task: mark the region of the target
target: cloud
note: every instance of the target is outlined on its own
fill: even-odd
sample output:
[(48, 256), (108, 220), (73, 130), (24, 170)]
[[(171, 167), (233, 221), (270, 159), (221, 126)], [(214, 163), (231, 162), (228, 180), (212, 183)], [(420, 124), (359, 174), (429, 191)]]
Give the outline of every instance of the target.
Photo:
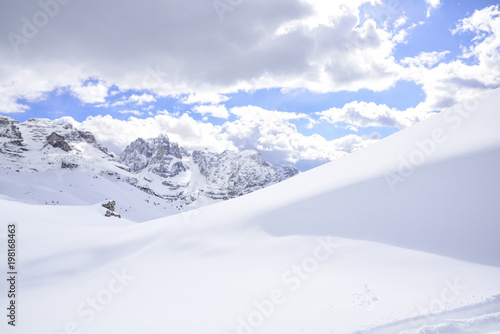
[(125, 114), (132, 114), (137, 116), (141, 116), (143, 113), (136, 110), (122, 110), (117, 112), (120, 112), (118, 113)]
[(72, 93), (84, 103), (104, 103), (106, 98), (108, 94), (108, 87), (102, 82), (95, 83), (97, 84), (90, 83), (73, 86), (71, 88)]
[(429, 17), (430, 17), (431, 10), (437, 8), (441, 5), (441, 0), (425, 0), (428, 5), (427, 13), (426, 16)]
[[(8, 59), (2, 58), (2, 48), (0, 39), (0, 112), (7, 113), (23, 112), (30, 109), (27, 105), (17, 100), (23, 99), (29, 102), (39, 101), (44, 99), (46, 94), (58, 87), (64, 89), (68, 87), (78, 87), (82, 85), (84, 77), (79, 76), (77, 67), (67, 67), (52, 63), (40, 64), (35, 71), (33, 64), (21, 64), (17, 61), (8, 61)], [(92, 75), (90, 72), (86, 75)], [(0, 27), (2, 23), (0, 19)]]
[(213, 117), (221, 118), (226, 119), (229, 117), (229, 113), (225, 105), (198, 105), (193, 107), (192, 111), (198, 113), (203, 116), (207, 115), (211, 115)]
[(441, 0), (425, 0), (428, 5), (432, 8), (436, 8), (440, 6), (441, 4)]
[(0, 87), (0, 112), (3, 113), (7, 114), (12, 113), (22, 113), (30, 109), (29, 108), (28, 106), (17, 102), (15, 98), (12, 96), (7, 95), (9, 94), (2, 94), (2, 90)]
[[(72, 1), (60, 6), (53, 18), (19, 46), (17, 54), (6, 37), (0, 41), (0, 93), (8, 103), (4, 108), (13, 111), (27, 110), (22, 105), (14, 106), (19, 98), (41, 96), (59, 87), (71, 87), (75, 95), (85, 103), (102, 103), (106, 97), (105, 86), (113, 86), (122, 91), (129, 90), (147, 91), (154, 96), (177, 96), (191, 94), (183, 101), (188, 104), (202, 103), (218, 104), (228, 100), (225, 95), (240, 90), (248, 91), (271, 88), (305, 88), (314, 91), (338, 91), (365, 88), (379, 90), (389, 87), (397, 80), (399, 65), (394, 62), (391, 53), (395, 46), (389, 33), (369, 20), (360, 25), (358, 7), (369, 0), (327, 2), (312, 0), (300, 0), (250, 1), (225, 14), (225, 21), (220, 21), (211, 1), (197, 0), (180, 2), (149, 0), (138, 2), (130, 0), (119, 2), (90, 0), (84, 2)], [(0, 4), (0, 32), (23, 35), (23, 17), (31, 17), (42, 9), (36, 2)], [(98, 78), (99, 84), (81, 85), (82, 79)], [(130, 25), (137, 20), (148, 24)], [(18, 71), (24, 71), (25, 75), (18, 76)]]
[(500, 66), (498, 62), (500, 58), (499, 54), (500, 40), (500, 14), (499, 5), (494, 5), (481, 10), (477, 10), (470, 16), (460, 21), (456, 28), (452, 30), (452, 34), (458, 34), (466, 32), (473, 32), (475, 35), (469, 48), (463, 48), (463, 58), (475, 58), (479, 61), (498, 70)]
[[(440, 59), (446, 55), (442, 52), (423, 53), (414, 58), (405, 58), (402, 64), (406, 65), (402, 77), (421, 85), (426, 95), (426, 100), (419, 105), (419, 109), (429, 111), (442, 110), (471, 97), (477, 96), (487, 91), (500, 87), (500, 12), (497, 4), (475, 12), (461, 21), (451, 33), (455, 35), (469, 32), (475, 35), (470, 46), (464, 48), (461, 57), (447, 63), (441, 62), (435, 66), (438, 57)], [(462, 60), (473, 59), (472, 64), (467, 64)]]
[[(397, 81), (408, 80), (423, 85), (428, 98), (427, 109), (448, 105), (462, 93), (462, 87), (456, 79), (452, 85), (461, 89), (443, 89), (440, 85), (449, 74), (462, 80), (478, 80), (485, 87), (495, 87), (498, 76), (498, 16), (498, 6), (490, 6), (461, 21), (453, 33), (473, 32), (477, 34), (472, 46), (465, 49), (461, 59), (474, 58), (480, 63), (479, 70), (473, 65), (449, 63), (442, 67), (444, 51), (425, 53), (400, 61), (394, 58), (394, 52), (399, 43), (405, 43), (411, 30), (419, 24), (410, 22), (401, 5), (382, 6), (380, 1), (358, 0), (323, 1), (319, 0), (258, 0), (247, 2), (225, 13), (224, 21), (220, 21), (211, 1), (197, 0), (182, 2), (147, 0), (140, 2), (124, 0), (117, 7), (115, 1), (88, 0), (84, 2), (72, 1), (59, 7), (56, 15), (19, 46), (16, 54), (8, 38), (0, 39), (0, 111), (6, 113), (28, 111), (27, 104), (18, 100), (38, 101), (57, 88), (68, 88), (84, 103), (97, 103), (106, 108), (107, 88), (112, 87), (111, 95), (118, 91), (134, 90), (147, 93), (132, 96), (138, 101), (119, 100), (116, 105), (151, 103), (160, 96), (182, 97), (181, 102), (187, 104), (220, 104), (228, 100), (228, 95), (240, 90), (249, 91), (272, 88), (289, 89), (302, 88), (316, 92), (356, 91), (363, 89), (382, 91), (392, 87)], [(18, 2), (0, 5), (0, 32), (23, 34), (23, 17), (29, 18), (42, 9), (36, 2)], [(385, 19), (371, 15), (361, 20), (360, 6), (368, 4), (383, 11)], [(426, 0), (428, 9), (441, 6), (440, 0)], [(139, 20), (148, 24), (131, 26), (130, 21)], [(482, 87), (474, 91), (469, 89), (466, 94), (481, 93)], [(87, 83), (87, 78), (95, 78), (97, 82)], [(394, 23), (386, 24), (388, 14)], [(485, 70), (488, 66), (494, 70), (489, 73)]]
[(140, 119), (135, 117), (131, 117), (126, 120), (121, 120), (114, 118), (110, 115), (100, 116), (90, 116), (84, 121), (80, 123), (76, 122), (78, 127), (93, 132), (98, 140), (114, 152), (118, 154), (131, 142), (139, 137), (146, 138), (152, 138), (164, 133), (168, 135), (170, 139), (179, 143), (189, 149), (199, 149), (208, 148), (220, 152), (226, 149), (236, 149), (231, 143), (220, 136), (220, 128), (209, 123), (205, 123), (195, 120), (186, 114), (178, 117), (166, 113), (151, 117)]
[(431, 67), (435, 65), (445, 58), (449, 51), (444, 51), (438, 52), (434, 51), (432, 52), (420, 52), (417, 56), (413, 57), (407, 57), (401, 60), (400, 63), (407, 66), (426, 67)]
[(260, 107), (250, 105), (248, 106), (234, 107), (230, 109), (231, 113), (238, 116), (240, 120), (244, 120), (250, 122), (269, 122), (269, 123), (282, 121), (289, 120), (294, 120), (308, 118), (309, 116), (303, 113), (298, 113), (278, 111), (267, 110)]
[(79, 128), (93, 132), (99, 142), (118, 154), (131, 142), (139, 137), (146, 138), (155, 137), (162, 133), (167, 134), (171, 140), (175, 141), (190, 150), (207, 148), (219, 152), (224, 150), (249, 149), (259, 150), (267, 160), (277, 165), (292, 164), (301, 168), (309, 168), (331, 160), (339, 158), (358, 150), (379, 140), (380, 136), (376, 134), (369, 136), (350, 135), (329, 141), (317, 134), (307, 136), (300, 133), (292, 121), (307, 118), (307, 115), (268, 110), (252, 106), (233, 108), (229, 111), (238, 118), (234, 121), (227, 121), (221, 126), (195, 120), (186, 113), (180, 116), (171, 114), (167, 112), (143, 119), (131, 117), (126, 120), (119, 120), (109, 115), (103, 116), (90, 116), (84, 121), (80, 123), (69, 117), (64, 117), (59, 120), (70, 122)]
[(138, 105), (142, 105), (145, 103), (157, 102), (156, 101), (156, 100), (153, 96), (149, 94), (145, 94), (139, 95), (134, 94), (129, 97), (128, 102), (132, 102), (137, 104)]
[(133, 94), (127, 98), (116, 102), (111, 105), (114, 106), (118, 106), (125, 105), (131, 103), (133, 103), (137, 105), (142, 105), (145, 103), (157, 102), (153, 95), (149, 94), (145, 94), (139, 95)]
[(408, 17), (404, 14), (398, 18), (394, 23), (394, 29), (400, 28), (402, 26), (408, 21)]
[(217, 104), (225, 102), (229, 100), (230, 98), (226, 96), (216, 93), (197, 93), (195, 94), (191, 94), (185, 98), (181, 99), (181, 102), (185, 104), (195, 104), (199, 103), (204, 104)]
[(391, 108), (384, 104), (378, 105), (372, 102), (362, 102), (354, 101), (344, 105), (342, 108), (332, 108), (328, 110), (317, 113), (322, 121), (342, 126), (346, 126), (350, 129), (356, 131), (360, 127), (387, 127), (406, 128), (416, 123), (425, 117), (409, 110), (404, 112)]
[(255, 149), (259, 151), (271, 162), (275, 164), (294, 164), (299, 167), (302, 161), (330, 161), (346, 155), (370, 144), (377, 140), (376, 138), (351, 135), (330, 141), (317, 134), (307, 136), (300, 133), (291, 121), (304, 119), (308, 120), (309, 116), (305, 114), (268, 110), (253, 106), (231, 108), (230, 112), (238, 117), (236, 121), (223, 123), (220, 136), (232, 142), (238, 149)]

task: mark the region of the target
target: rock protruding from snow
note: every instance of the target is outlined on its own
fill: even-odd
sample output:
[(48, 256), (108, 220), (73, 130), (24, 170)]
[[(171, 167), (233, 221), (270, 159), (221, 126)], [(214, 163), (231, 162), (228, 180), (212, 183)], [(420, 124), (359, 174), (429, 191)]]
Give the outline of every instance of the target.
[(109, 210), (107, 210), (105, 214), (105, 217), (117, 217), (121, 219), (121, 215), (116, 213)]
[(61, 168), (64, 169), (74, 169), (78, 168), (79, 164), (67, 163), (63, 161), (61, 164)]
[(47, 143), (51, 145), (55, 148), (59, 148), (66, 152), (70, 152), (71, 148), (68, 143), (64, 140), (64, 137), (59, 135), (55, 132), (52, 132), (47, 138)]
[(114, 200), (113, 200), (106, 203), (102, 204), (103, 207), (107, 209), (105, 213), (105, 217), (116, 217), (121, 218), (121, 215), (117, 213), (114, 212), (116, 203)]
[(116, 202), (113, 200), (111, 201), (110, 201), (106, 203), (102, 204), (103, 207), (111, 211), (114, 211), (115, 210), (115, 206)]

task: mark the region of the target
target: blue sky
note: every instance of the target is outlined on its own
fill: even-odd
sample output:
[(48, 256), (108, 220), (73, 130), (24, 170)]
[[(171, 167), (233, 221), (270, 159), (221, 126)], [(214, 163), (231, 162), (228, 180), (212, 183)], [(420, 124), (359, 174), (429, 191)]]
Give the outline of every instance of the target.
[[(315, 93), (303, 89), (299, 89), (288, 92), (282, 92), (278, 88), (258, 90), (254, 92), (239, 92), (226, 95), (230, 99), (224, 103), (227, 108), (252, 105), (266, 109), (297, 113), (305, 113), (314, 116), (315, 113), (334, 107), (340, 108), (350, 101), (357, 100), (385, 104), (392, 108), (403, 110), (411, 107), (415, 107), (425, 99), (425, 95), (420, 87), (412, 82), (400, 81), (393, 88), (380, 92), (375, 92), (365, 89), (355, 92)], [(53, 90), (38, 101), (19, 100), (19, 102), (30, 106), (29, 110), (23, 113), (8, 115), (21, 122), (34, 117), (43, 118), (58, 119), (64, 116), (70, 116), (79, 122), (83, 122), (87, 117), (108, 114), (117, 119), (126, 120), (132, 115), (119, 113), (126, 108), (122, 106), (99, 107), (94, 104), (84, 104), (68, 90)], [(156, 102), (148, 104), (137, 109), (145, 114), (133, 116), (139, 118), (146, 118), (151, 117), (146, 110), (149, 106), (155, 107), (150, 110), (153, 114), (158, 110), (165, 110), (182, 113), (189, 113), (196, 120), (203, 121), (203, 115), (191, 112), (191, 106), (180, 102), (189, 95), (184, 94), (177, 97), (156, 97)], [(326, 124), (319, 124), (312, 129), (306, 129), (307, 122), (296, 121), (296, 124), (303, 134), (319, 133), (329, 140), (353, 132)], [(110, 104), (128, 98), (132, 95), (148, 94), (147, 91), (130, 90), (116, 94), (113, 98), (109, 100)], [(364, 128), (359, 130), (364, 134), (371, 133), (376, 130), (385, 136), (399, 130), (395, 128)], [(208, 116), (208, 122), (221, 126), (226, 121), (236, 120), (236, 116), (232, 115), (227, 119)], [(95, 82), (93, 79), (87, 82)]]
[[(4, 4), (1, 13), (7, 13), (0, 28), (5, 37), (0, 45), (0, 113), (22, 122), (33, 117), (70, 120), (77, 126), (93, 131), (101, 142), (118, 152), (130, 141), (140, 136), (156, 136), (163, 131), (188, 148), (207, 147), (214, 150), (233, 149), (257, 149), (271, 162), (308, 168), (353, 152), (414, 124), (467, 97), (475, 96), (500, 85), (498, 66), (492, 66), (498, 58), (499, 12), (494, 1), (398, 0), (375, 2), (359, 0), (328, 4), (317, 0), (243, 3), (234, 7), (232, 11), (223, 12), (205, 2), (196, 9), (150, 0), (141, 7), (134, 3), (117, 10), (115, 1), (100, 2), (99, 9), (92, 2), (60, 4), (53, 3), (56, 10), (33, 36), (27, 36), (23, 19), (44, 10), (35, 0), (22, 5)], [(80, 18), (85, 11), (93, 21), (90, 25)], [(149, 10), (155, 5), (165, 18)], [(133, 27), (129, 25), (131, 14), (137, 20)], [(115, 16), (109, 17), (109, 9), (114, 9)], [(175, 16), (182, 11), (183, 22)]]

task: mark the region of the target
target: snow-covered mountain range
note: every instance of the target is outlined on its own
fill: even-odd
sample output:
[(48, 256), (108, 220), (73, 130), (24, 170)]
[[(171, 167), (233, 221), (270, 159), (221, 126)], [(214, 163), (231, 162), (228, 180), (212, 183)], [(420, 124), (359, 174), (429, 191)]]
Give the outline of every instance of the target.
[(289, 166), (274, 166), (264, 160), (258, 152), (249, 150), (238, 152), (227, 151), (218, 154), (207, 150), (190, 152), (170, 140), (167, 135), (163, 134), (156, 138), (148, 139), (139, 138), (126, 147), (118, 157), (98, 143), (92, 132), (78, 130), (70, 123), (53, 121), (46, 119), (30, 119), (25, 122), (20, 123), (8, 117), (0, 116), (0, 167), (25, 172), (37, 172), (67, 170), (82, 172), (91, 172), (114, 181), (123, 181), (159, 198), (165, 199), (177, 207), (188, 205), (196, 207), (219, 200), (232, 198), (255, 191), (298, 174), (298, 170)]

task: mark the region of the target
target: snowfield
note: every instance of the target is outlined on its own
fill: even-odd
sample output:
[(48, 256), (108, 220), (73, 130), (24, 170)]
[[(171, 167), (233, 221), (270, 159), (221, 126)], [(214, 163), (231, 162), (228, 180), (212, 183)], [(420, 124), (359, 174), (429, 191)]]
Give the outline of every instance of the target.
[[(499, 123), (500, 89), (432, 117), (354, 154), (244, 196), (168, 217), (137, 223), (151, 209), (143, 198), (133, 203), (134, 195), (109, 185), (105, 187), (119, 206), (133, 205), (135, 212), (127, 218), (105, 218), (99, 199), (90, 192), (76, 195), (69, 190), (66, 205), (45, 205), (35, 199), (47, 195), (54, 186), (29, 190), (25, 180), (2, 173), (0, 247), (6, 250), (7, 224), (17, 223), (18, 260), (17, 313), (16, 328), (10, 327), (4, 314), (0, 323), (0, 333), (37, 333), (44, 334), (79, 333), (102, 334), (124, 333), (199, 334), (270, 333), (500, 333), (500, 140)], [(2, 279), (0, 303), (7, 306), (6, 281)], [(5, 258), (0, 264), (6, 273)], [(58, 175), (45, 174), (48, 179)]]
[(119, 200), (115, 209), (123, 217), (136, 222), (141, 222), (179, 213), (179, 202), (170, 202), (164, 199), (148, 194), (129, 184), (118, 180), (113, 176), (102, 175), (90, 172), (72, 171), (46, 171), (33, 173), (27, 172), (19, 172), (9, 169), (0, 169), (0, 184), (1, 194), (12, 200), (29, 204), (50, 205), (54, 206), (63, 205), (90, 205), (107, 200)]

